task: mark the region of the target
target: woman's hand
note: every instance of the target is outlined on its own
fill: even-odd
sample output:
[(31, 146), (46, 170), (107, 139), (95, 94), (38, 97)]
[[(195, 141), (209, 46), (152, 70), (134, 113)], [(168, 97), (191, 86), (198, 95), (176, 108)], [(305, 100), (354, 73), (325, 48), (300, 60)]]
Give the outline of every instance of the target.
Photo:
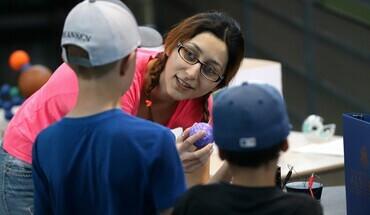
[(207, 161), (210, 156), (213, 152), (213, 144), (209, 144), (204, 147), (200, 149), (197, 149), (193, 144), (198, 140), (205, 136), (205, 132), (203, 131), (197, 133), (191, 136), (189, 136), (190, 128), (188, 128), (177, 138), (176, 143), (177, 148), (182, 164), (185, 173), (191, 173), (203, 166)]

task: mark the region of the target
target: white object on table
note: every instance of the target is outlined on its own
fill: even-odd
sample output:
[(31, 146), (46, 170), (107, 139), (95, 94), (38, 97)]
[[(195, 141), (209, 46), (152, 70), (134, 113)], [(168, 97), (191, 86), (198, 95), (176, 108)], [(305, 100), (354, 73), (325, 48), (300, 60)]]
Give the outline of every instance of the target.
[(339, 138), (337, 139), (331, 140), (326, 142), (316, 143), (309, 144), (304, 146), (298, 147), (291, 150), (292, 152), (307, 153), (316, 154), (327, 155), (340, 156), (344, 156), (343, 138)]
[(281, 63), (275, 61), (260, 59), (244, 58), (240, 67), (234, 78), (230, 82), (229, 86), (236, 86), (246, 81), (251, 82), (265, 83), (270, 84), (277, 88), (277, 89), (283, 96), (282, 87), (282, 80)]
[[(306, 146), (308, 147), (312, 145), (319, 147), (321, 143), (313, 143), (307, 140), (302, 132), (292, 131), (288, 137), (289, 144), (289, 148), (287, 152), (281, 154), (279, 159), (278, 164), (281, 168), (281, 175), (284, 179), (289, 170), (287, 165), (294, 166), (293, 176), (296, 176), (296, 172), (301, 176), (310, 175), (313, 173), (323, 174), (324, 172), (328, 172), (344, 168), (344, 156), (340, 155), (333, 156), (326, 153), (313, 153), (305, 152), (307, 153), (296, 152), (295, 150)], [(217, 145), (215, 144), (214, 149), (215, 149), (211, 157), (210, 175), (214, 175), (221, 166), (223, 162), (218, 155)], [(339, 136), (334, 136), (331, 150), (336, 151), (336, 150), (340, 151), (343, 146), (340, 145), (343, 144), (343, 138)]]

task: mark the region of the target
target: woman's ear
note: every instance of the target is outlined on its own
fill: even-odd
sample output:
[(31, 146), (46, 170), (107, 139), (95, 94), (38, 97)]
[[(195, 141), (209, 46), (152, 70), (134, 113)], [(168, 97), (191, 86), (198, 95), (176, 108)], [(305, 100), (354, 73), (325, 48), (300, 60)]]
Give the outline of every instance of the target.
[(167, 48), (165, 45), (164, 48), (163, 52), (166, 56), (167, 58), (172, 54), (170, 53), (177, 52), (177, 49), (175, 48), (171, 50), (170, 49), (167, 45)]
[(170, 51), (168, 49), (164, 51), (164, 53), (167, 57), (168, 58), (170, 54)]

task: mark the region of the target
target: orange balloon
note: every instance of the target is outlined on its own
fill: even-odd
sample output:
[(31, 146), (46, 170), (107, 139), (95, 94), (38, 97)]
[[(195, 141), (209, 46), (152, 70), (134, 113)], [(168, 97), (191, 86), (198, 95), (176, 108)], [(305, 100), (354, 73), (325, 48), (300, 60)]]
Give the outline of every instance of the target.
[(46, 67), (42, 65), (32, 65), (21, 73), (18, 80), (18, 87), (23, 97), (27, 98), (30, 96), (44, 85), (48, 80), (52, 74), (51, 70)]
[(9, 60), (9, 66), (15, 71), (19, 71), (21, 68), (23, 66), (30, 63), (30, 58), (27, 52), (26, 52), (22, 50), (16, 50), (10, 55)]

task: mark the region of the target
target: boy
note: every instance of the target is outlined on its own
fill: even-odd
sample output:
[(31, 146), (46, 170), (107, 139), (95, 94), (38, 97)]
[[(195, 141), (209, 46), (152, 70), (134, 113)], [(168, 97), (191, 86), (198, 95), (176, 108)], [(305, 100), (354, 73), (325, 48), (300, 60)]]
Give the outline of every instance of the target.
[(315, 215), (322, 214), (322, 208), (318, 202), (307, 195), (285, 193), (276, 187), (275, 182), (276, 167), (280, 151), (286, 151), (288, 147), (287, 137), (291, 129), (284, 101), (279, 92), (271, 86), (266, 84), (252, 84), (244, 83), (243, 85), (226, 89), (220, 92), (215, 99), (213, 113), (213, 129), (215, 142), (219, 149), (219, 155), (222, 160), (226, 160), (226, 165), (223, 165), (225, 176), (232, 178), (228, 183), (223, 182), (215, 184), (194, 187), (184, 194), (176, 205), (173, 214), (254, 214), (258, 215), (293, 214), (302, 215), (306, 214)]
[(33, 147), (32, 162), (35, 191), (35, 214), (159, 214), (170, 214), (171, 208), (177, 199), (186, 189), (184, 174), (176, 148), (174, 137), (170, 130), (157, 124), (127, 115), (120, 109), (120, 97), (130, 87), (135, 69), (136, 49), (140, 45), (141, 37), (136, 21), (129, 9), (120, 1), (96, 0), (85, 0), (72, 9), (66, 19), (61, 40), (63, 60), (76, 72), (78, 78), (79, 92), (76, 105), (64, 118), (42, 131), (38, 136)]

